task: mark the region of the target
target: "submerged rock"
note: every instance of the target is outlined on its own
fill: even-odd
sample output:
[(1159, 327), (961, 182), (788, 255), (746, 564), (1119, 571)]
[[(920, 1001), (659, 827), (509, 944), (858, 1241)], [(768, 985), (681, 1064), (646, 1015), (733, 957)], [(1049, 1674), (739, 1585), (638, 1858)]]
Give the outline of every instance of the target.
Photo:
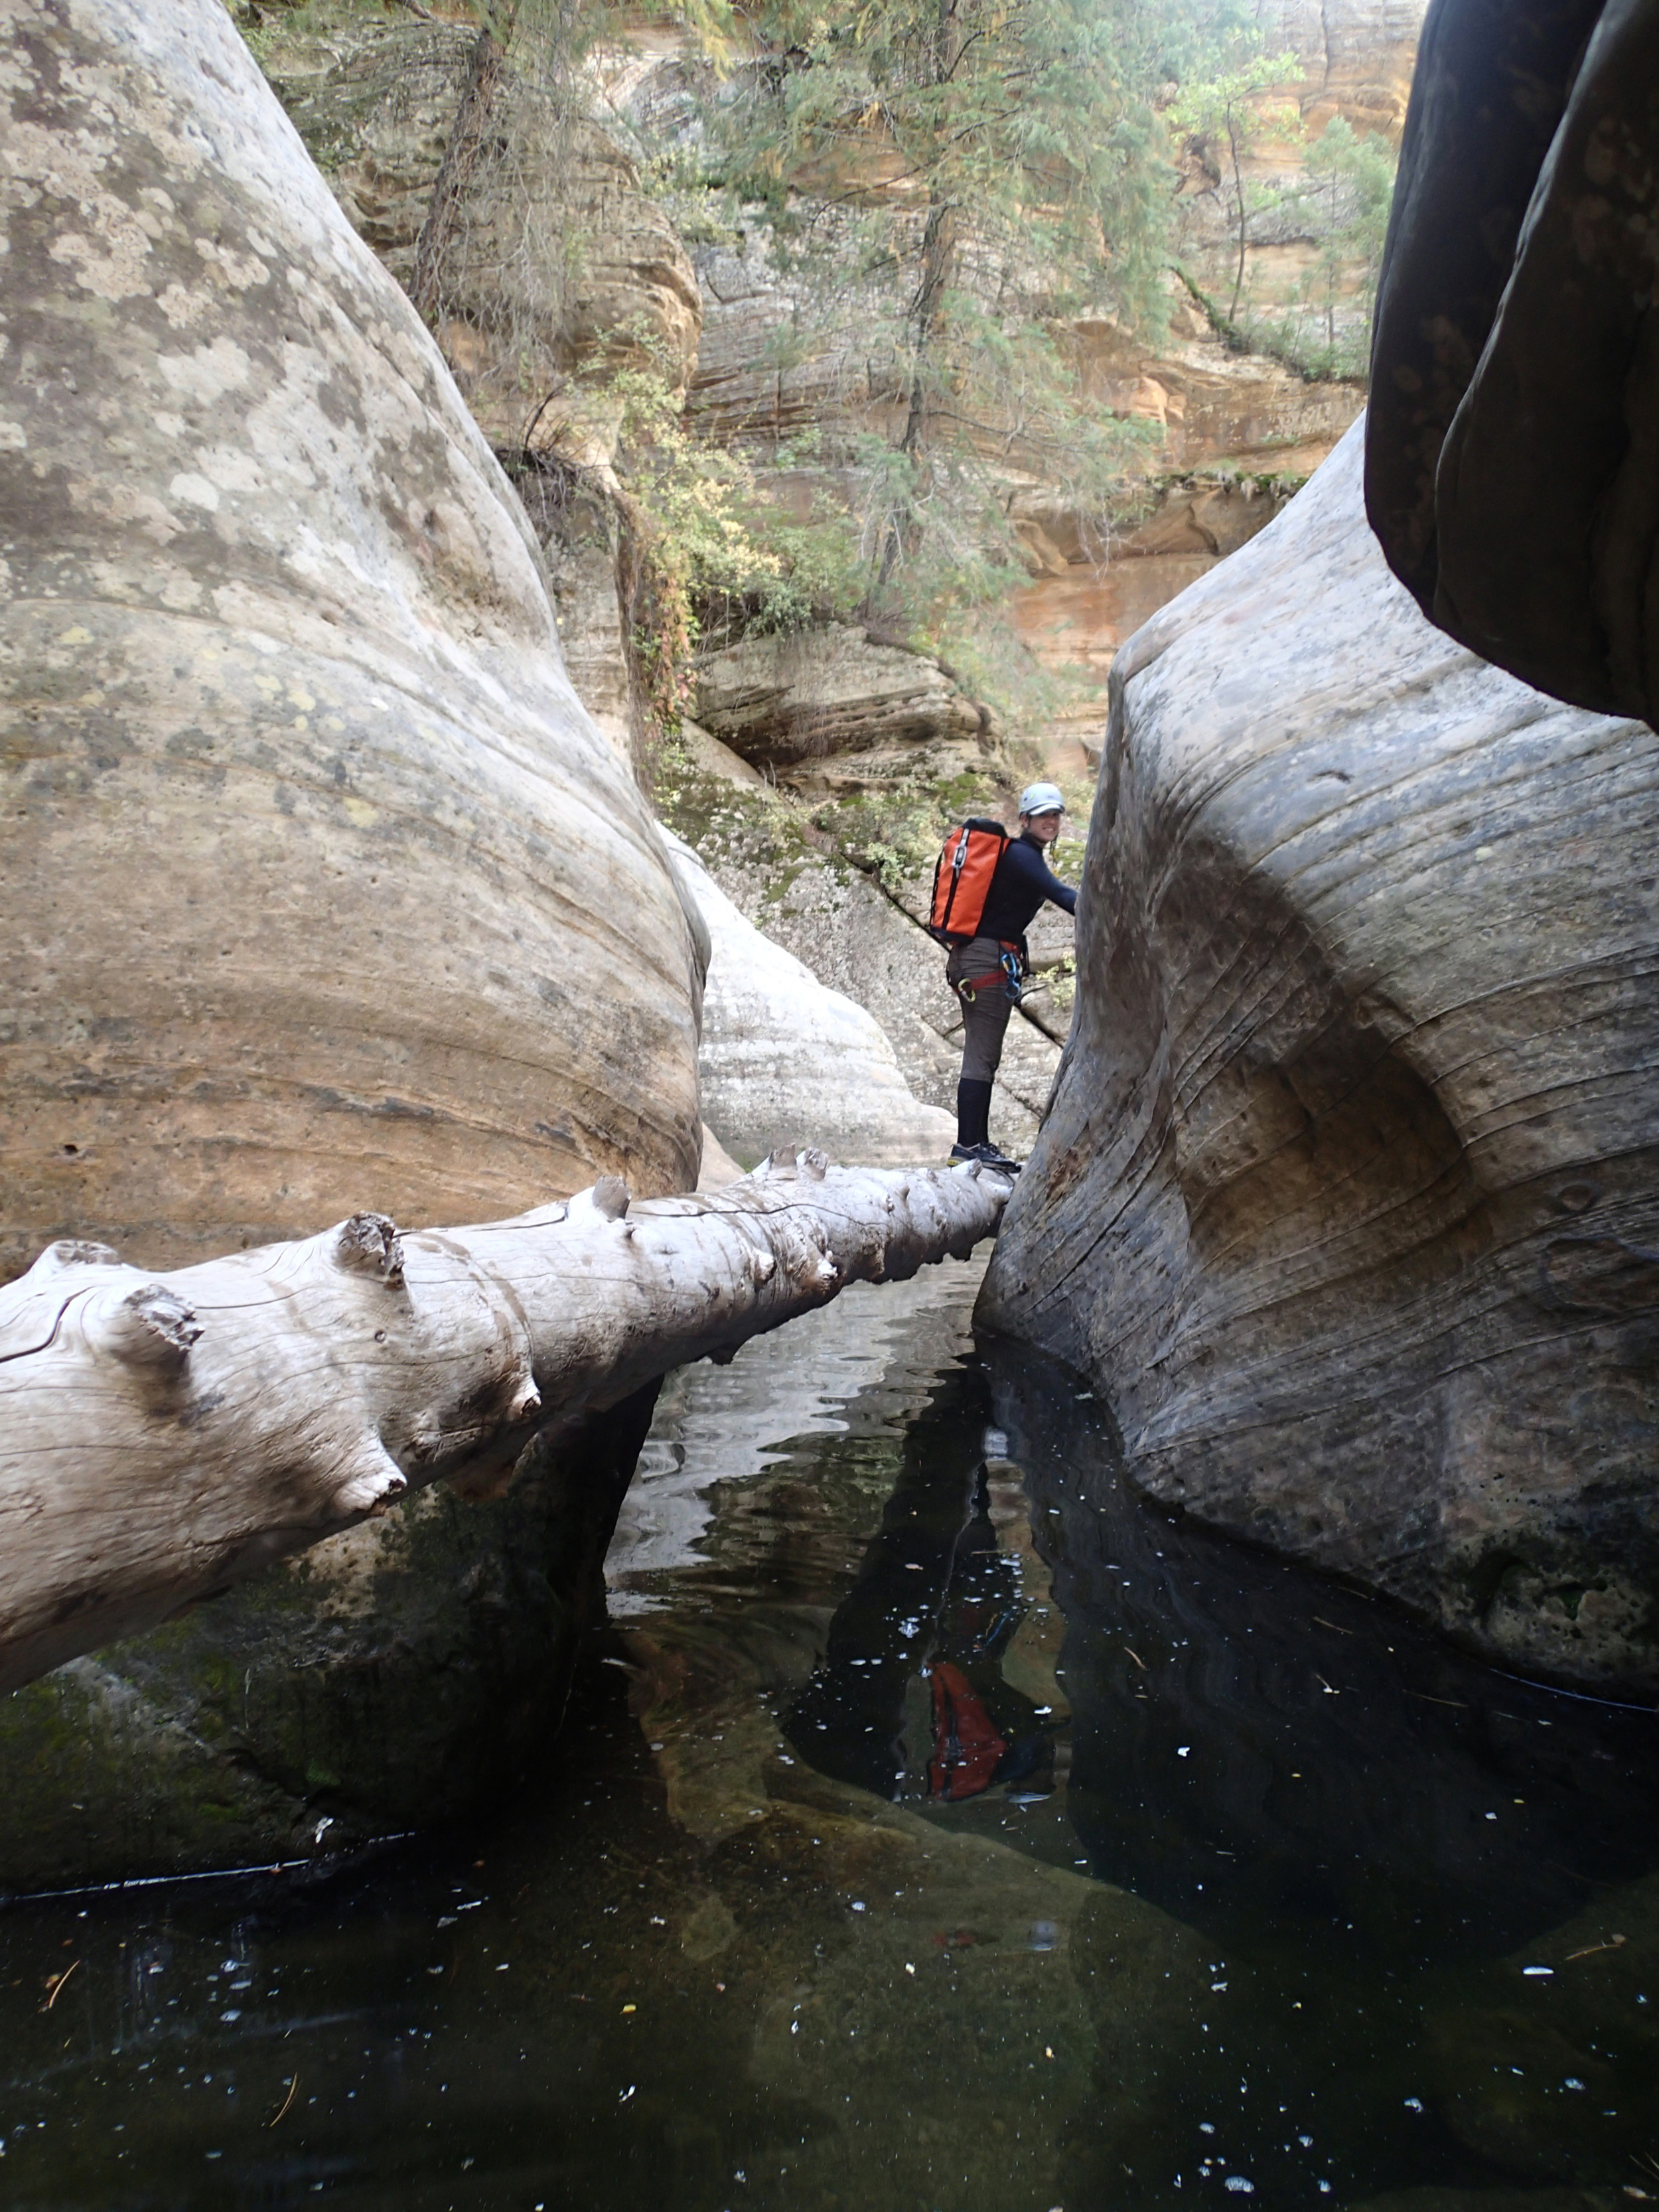
[(655, 1404), (654, 1385), (558, 1441), (541, 1439), (506, 1498), (465, 1504), (440, 1483), (385, 1518), (349, 1529), (161, 1630), (73, 1662), (0, 1700), (0, 1889), (33, 1890), (244, 1864), (337, 1857), (386, 1834), (434, 1826), (460, 1814), (543, 1750), (558, 1729), (579, 1638), (603, 1613), (603, 1558)]
[(985, 1316), (1083, 1369), (1111, 1395), (1135, 1481), (1218, 1525), (1389, 1589), (1508, 1666), (1650, 1696), (1659, 1686), (1659, 1490), (1653, 1477), (1654, 1391), (1659, 1375), (1659, 1139), (1650, 1073), (1659, 1041), (1651, 975), (1659, 929), (1650, 834), (1659, 741), (1646, 726), (1559, 707), (1447, 641), (1390, 577), (1362, 517), (1358, 428), (1279, 521), (1140, 630), (1121, 653), (1079, 919), (1079, 1012), (1048, 1123), (1009, 1212), (986, 1285)]

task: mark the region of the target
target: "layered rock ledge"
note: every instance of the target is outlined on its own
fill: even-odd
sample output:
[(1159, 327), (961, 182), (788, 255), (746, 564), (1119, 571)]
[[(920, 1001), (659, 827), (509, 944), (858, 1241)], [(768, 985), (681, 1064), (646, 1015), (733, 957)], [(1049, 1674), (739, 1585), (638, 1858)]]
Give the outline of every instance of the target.
[(1659, 873), (1653, 843), (1659, 740), (1647, 726), (1557, 705), (1433, 630), (1387, 570), (1362, 515), (1359, 428), (1276, 523), (1141, 629), (1121, 653), (1079, 915), (1079, 1011), (1046, 1127), (1015, 1198), (986, 1285), (983, 1318), (1068, 1360), (1110, 1393), (1133, 1476), (1158, 1498), (1399, 1596), (1507, 1666), (1646, 1697), (1658, 1688), (1659, 1498), (1652, 1459), (1659, 1354), (1659, 1129), (1651, 1073), (1659, 1048)]

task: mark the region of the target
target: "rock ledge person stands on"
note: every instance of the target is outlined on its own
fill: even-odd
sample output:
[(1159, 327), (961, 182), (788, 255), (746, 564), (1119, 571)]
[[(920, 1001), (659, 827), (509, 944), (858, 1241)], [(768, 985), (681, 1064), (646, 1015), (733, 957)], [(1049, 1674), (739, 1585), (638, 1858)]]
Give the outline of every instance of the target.
[(1044, 854), (1059, 835), (1065, 803), (1057, 786), (1039, 782), (1028, 787), (1020, 797), (1020, 833), (1006, 845), (998, 861), (974, 939), (951, 951), (945, 977), (963, 1001), (964, 1018), (963, 1059), (957, 1090), (958, 1135), (951, 1158), (1014, 1165), (988, 1139), (991, 1096), (1008, 1022), (1029, 963), (1024, 935), (1045, 900), (1074, 915), (1078, 892), (1053, 874)]

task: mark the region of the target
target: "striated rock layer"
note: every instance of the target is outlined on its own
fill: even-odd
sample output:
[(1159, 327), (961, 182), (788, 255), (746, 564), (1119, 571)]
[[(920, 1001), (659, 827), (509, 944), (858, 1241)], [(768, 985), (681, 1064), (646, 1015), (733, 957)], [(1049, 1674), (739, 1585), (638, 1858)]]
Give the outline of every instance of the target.
[(983, 1317), (1063, 1357), (1110, 1392), (1135, 1480), (1207, 1521), (1394, 1593), (1508, 1666), (1649, 1696), (1658, 1689), (1659, 1490), (1653, 1463), (1659, 1364), (1658, 872), (1653, 839), (1659, 740), (1647, 727), (1556, 705), (1431, 629), (1385, 567), (1362, 517), (1358, 427), (1279, 520), (1147, 624), (1121, 653), (1079, 916), (1079, 1009), (1048, 1123), (1010, 1211), (986, 1286)]
[(6, 397), (0, 409), (1, 849), (10, 926), (0, 1018), (0, 1273), (13, 1273), (49, 1238), (94, 1234), (143, 1265), (282, 1237), (353, 1210), (495, 1218), (617, 1171), (644, 1192), (688, 1188), (697, 1171), (696, 972), (690, 927), (642, 799), (577, 702), (562, 667), (540, 557), (524, 516), (407, 300), (345, 221), (217, 0), (4, 0)]

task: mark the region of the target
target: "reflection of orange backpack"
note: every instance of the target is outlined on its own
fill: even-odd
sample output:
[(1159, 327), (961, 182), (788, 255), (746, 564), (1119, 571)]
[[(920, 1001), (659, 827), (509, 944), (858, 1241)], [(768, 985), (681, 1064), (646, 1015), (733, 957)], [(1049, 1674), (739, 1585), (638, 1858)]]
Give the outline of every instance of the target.
[(930, 1795), (953, 1802), (983, 1792), (991, 1784), (1007, 1745), (991, 1723), (982, 1701), (962, 1672), (949, 1662), (935, 1661), (931, 1673), (934, 1723), (934, 1750), (928, 1771)]
[(988, 818), (972, 818), (949, 831), (935, 869), (929, 929), (939, 942), (951, 945), (969, 943), (976, 934), (998, 863), (1011, 840), (1002, 823)]

